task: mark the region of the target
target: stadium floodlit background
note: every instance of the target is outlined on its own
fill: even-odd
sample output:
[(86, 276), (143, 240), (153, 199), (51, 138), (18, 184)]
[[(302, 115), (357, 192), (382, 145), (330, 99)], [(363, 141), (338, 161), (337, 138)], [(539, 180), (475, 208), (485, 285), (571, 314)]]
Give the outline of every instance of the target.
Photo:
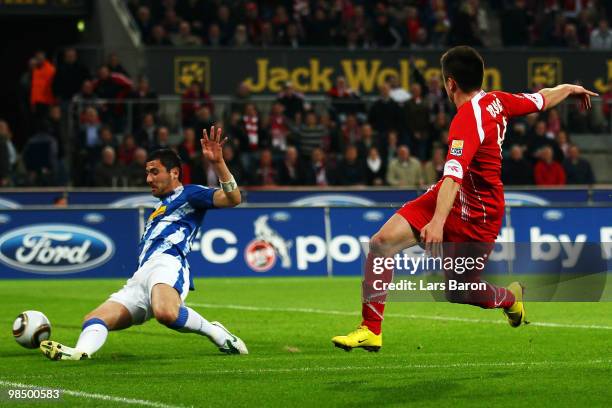
[[(402, 203), (416, 197), (440, 177), (447, 150), (448, 126), (455, 112), (443, 91), (438, 60), (447, 47), (462, 44), (478, 47), (486, 61), (484, 88), (527, 93), (561, 83), (578, 83), (599, 93), (588, 112), (571, 100), (550, 111), (512, 121), (503, 144), (503, 176), (508, 204), (500, 241), (606, 243), (612, 240), (612, 34), (612, 3), (602, 0), (389, 0), (385, 1), (55, 0), (22, 1), (0, 0), (0, 35), (3, 70), (0, 97), (0, 405), (15, 403), (7, 399), (6, 389), (35, 386), (64, 389), (62, 401), (71, 406), (135, 405), (159, 407), (257, 405), (456, 405), (611, 406), (612, 306), (608, 283), (601, 302), (528, 302), (531, 325), (512, 331), (497, 312), (438, 302), (392, 302), (387, 308), (384, 349), (378, 354), (333, 350), (330, 338), (359, 324), (361, 245)], [(198, 150), (200, 133), (218, 123), (230, 139), (223, 155), (244, 193), (245, 203), (236, 209), (209, 212), (189, 258), (198, 288), (187, 301), (209, 319), (222, 321), (248, 343), (250, 356), (224, 359), (203, 338), (176, 334), (154, 323), (111, 334), (106, 345), (90, 362), (54, 365), (35, 351), (22, 349), (11, 339), (10, 326), (19, 312), (31, 309), (43, 311), (52, 322), (52, 339), (72, 343), (78, 335), (82, 316), (122, 285), (135, 269), (137, 243), (152, 202), (142, 170), (148, 153), (159, 147), (174, 147), (183, 159), (184, 182), (216, 186), (218, 181)], [(83, 248), (81, 256), (61, 256), (64, 247)], [(66, 243), (48, 237), (53, 231), (70, 237)], [(38, 238), (39, 247), (28, 246), (26, 236)]]

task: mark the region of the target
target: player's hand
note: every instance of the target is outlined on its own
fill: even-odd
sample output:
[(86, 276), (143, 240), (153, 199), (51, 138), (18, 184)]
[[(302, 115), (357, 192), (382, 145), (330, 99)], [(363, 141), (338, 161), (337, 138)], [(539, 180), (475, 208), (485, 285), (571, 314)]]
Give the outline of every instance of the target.
[(443, 227), (443, 224), (434, 221), (430, 221), (429, 223), (422, 228), (420, 232), (421, 240), (425, 245), (425, 250), (428, 255), (432, 257), (437, 257), (442, 256)]
[(581, 99), (581, 106), (585, 109), (590, 109), (592, 106), (590, 98), (592, 96), (600, 96), (596, 93), (588, 90), (581, 86), (577, 85), (570, 85), (570, 96), (576, 97)]
[(223, 160), (222, 150), (223, 146), (227, 140), (228, 137), (222, 138), (222, 129), (220, 128), (215, 129), (215, 126), (211, 126), (210, 132), (210, 136), (204, 128), (203, 132), (203, 136), (200, 140), (202, 148), (202, 154), (212, 163), (217, 163)]

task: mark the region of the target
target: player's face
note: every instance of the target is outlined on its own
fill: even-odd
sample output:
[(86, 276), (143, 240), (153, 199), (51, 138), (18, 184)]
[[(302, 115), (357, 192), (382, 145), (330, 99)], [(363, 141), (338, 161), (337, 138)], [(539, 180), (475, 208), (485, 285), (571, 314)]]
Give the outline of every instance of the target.
[(147, 183), (151, 188), (151, 194), (156, 197), (162, 197), (172, 192), (177, 187), (178, 181), (178, 172), (175, 168), (168, 171), (159, 160), (154, 160), (146, 163), (145, 171), (147, 177), (146, 179)]

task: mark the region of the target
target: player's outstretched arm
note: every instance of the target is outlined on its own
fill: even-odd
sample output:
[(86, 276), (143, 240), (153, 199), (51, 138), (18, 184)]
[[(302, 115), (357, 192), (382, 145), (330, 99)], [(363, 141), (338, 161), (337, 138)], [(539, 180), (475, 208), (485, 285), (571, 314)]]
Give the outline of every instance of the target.
[(544, 110), (550, 109), (556, 106), (570, 96), (576, 97), (581, 99), (582, 104), (585, 109), (591, 109), (591, 103), (590, 96), (598, 96), (598, 94), (582, 87), (583, 86), (568, 84), (562, 84), (552, 88), (545, 88), (540, 90), (539, 93), (544, 97), (545, 103)]
[(210, 163), (220, 182), (221, 188), (214, 193), (213, 200), (214, 206), (218, 208), (233, 207), (241, 203), (241, 193), (233, 176), (230, 172), (223, 158), (222, 149), (227, 139), (222, 137), (222, 129), (212, 126), (210, 130), (210, 135), (204, 129), (201, 141), (202, 149), (202, 153)]

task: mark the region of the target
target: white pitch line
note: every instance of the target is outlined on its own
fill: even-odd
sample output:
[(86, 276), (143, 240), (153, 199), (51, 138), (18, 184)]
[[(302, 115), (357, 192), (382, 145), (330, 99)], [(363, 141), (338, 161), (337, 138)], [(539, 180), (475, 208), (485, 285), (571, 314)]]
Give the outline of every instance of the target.
[[(305, 308), (282, 308), (262, 307), (228, 304), (189, 303), (190, 306), (251, 311), (276, 312), (289, 312), (332, 315), (357, 316), (359, 313), (345, 311)], [(385, 317), (443, 321), (449, 321), (471, 323), (500, 324), (505, 325), (508, 323), (503, 320), (492, 320), (444, 316), (423, 315), (387, 313)], [(561, 328), (581, 329), (612, 330), (612, 326), (600, 325), (572, 324), (545, 322), (531, 322), (529, 326)]]
[(428, 364), (418, 364), (367, 366), (310, 367), (271, 368), (251, 369), (215, 370), (210, 370), (198, 371), (197, 374), (201, 375), (212, 374), (210, 375), (229, 374), (252, 374), (275, 373), (308, 372), (331, 372), (336, 371), (371, 370), (401, 370), (424, 369), (442, 369), (465, 368), (492, 367), (514, 367), (537, 366), (565, 366), (584, 365), (607, 364), (612, 364), (612, 360), (588, 360), (586, 361), (545, 361), (523, 362), (496, 362), (474, 363)]
[[(60, 389), (62, 394), (88, 399), (93, 399), (128, 404), (152, 407), (157, 408), (184, 408), (176, 405), (170, 405), (152, 401), (129, 398), (119, 397), (109, 395), (76, 391), (64, 389)], [(0, 380), (0, 386), (9, 387), (35, 389), (35, 388), (46, 389), (56, 389), (53, 387), (36, 385)]]

